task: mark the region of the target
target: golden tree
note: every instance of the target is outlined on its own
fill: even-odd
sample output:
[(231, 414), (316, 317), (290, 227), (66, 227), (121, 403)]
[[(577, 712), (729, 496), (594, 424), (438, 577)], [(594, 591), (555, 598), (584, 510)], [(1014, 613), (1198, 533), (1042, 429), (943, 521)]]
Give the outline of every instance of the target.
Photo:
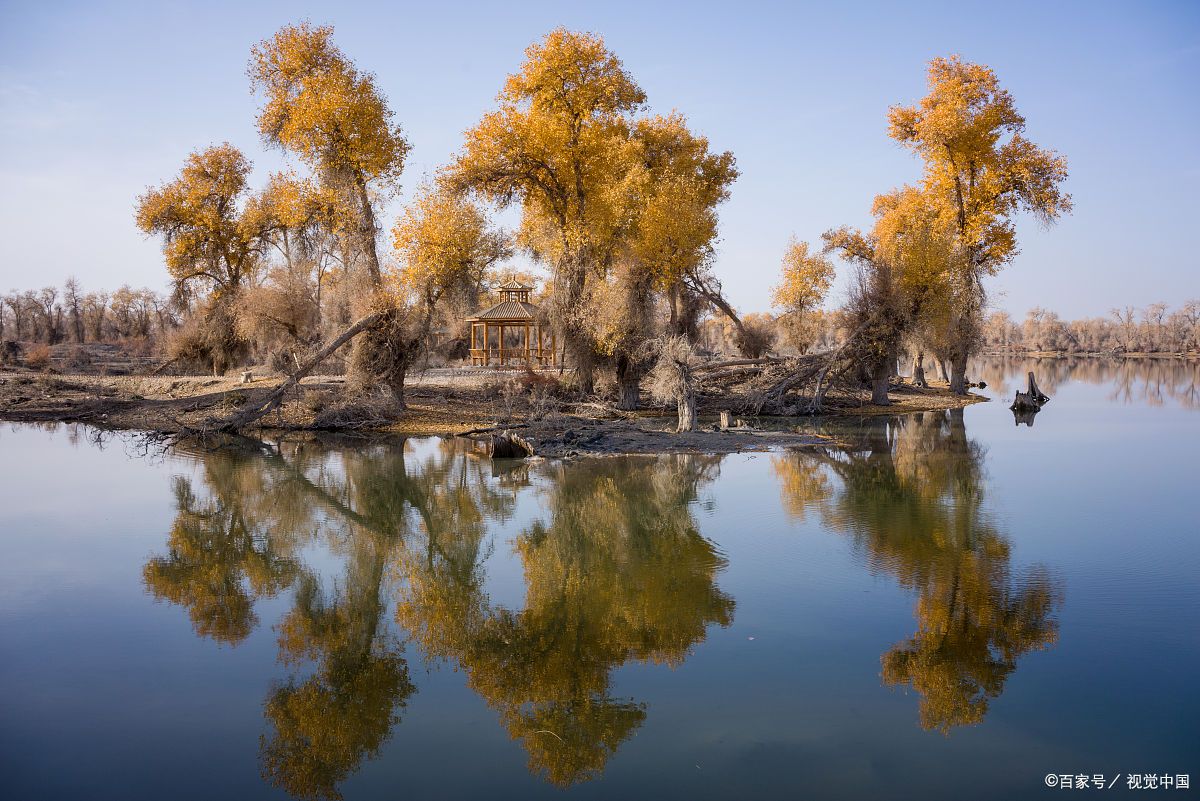
[(965, 364), (977, 337), (985, 298), (983, 279), (997, 272), (1017, 255), (1014, 216), (1023, 211), (1048, 225), (1072, 209), (1071, 197), (1061, 189), (1067, 175), (1066, 159), (1051, 150), (1041, 148), (1025, 137), (1025, 119), (1017, 111), (1012, 98), (991, 69), (953, 56), (931, 60), (928, 73), (929, 93), (915, 106), (895, 106), (889, 112), (889, 135), (924, 159), (923, 188), (953, 229), (963, 256), (955, 261), (965, 287), (955, 305), (951, 340), (952, 390), (965, 394)]
[(362, 73), (332, 41), (333, 27), (301, 23), (283, 27), (272, 37), (253, 48), (248, 73), (254, 90), (262, 93), (265, 100), (258, 117), (258, 129), (267, 143), (294, 154), (312, 170), (324, 186), (335, 191), (358, 221), (358, 244), (373, 282), (378, 283), (383, 279), (375, 241), (378, 233), (376, 203), (396, 189), (409, 147), (371, 73)]
[(916, 594), (917, 633), (881, 655), (881, 679), (889, 686), (910, 686), (920, 695), (920, 725), (948, 734), (954, 727), (980, 723), (1024, 654), (1050, 647), (1057, 641), (1058, 625), (1055, 614), (1062, 601), (1060, 588), (1050, 573), (1037, 566), (1019, 572), (1012, 566), (1011, 545), (983, 509), (983, 449), (967, 437), (962, 409), (875, 420), (845, 452), (798, 452), (772, 461), (780, 481), (785, 511), (798, 520), (815, 510), (828, 528), (847, 534), (865, 554), (867, 562), (893, 574), (900, 585)]
[(518, 204), (523, 212), (518, 242), (551, 266), (553, 292), (551, 306), (556, 324), (575, 360), (582, 389), (592, 391), (595, 347), (587, 327), (586, 293), (591, 279), (603, 273), (628, 221), (632, 114), (644, 103), (645, 95), (600, 37), (558, 28), (528, 48), (522, 69), (509, 76), (498, 98), (500, 108), (487, 114), (466, 135), (466, 144), (447, 174), (457, 187), (469, 189), (502, 206)]
[(249, 199), (248, 178), (252, 165), (238, 149), (226, 143), (191, 153), (177, 177), (159, 187), (149, 189), (137, 199), (136, 223), (145, 234), (162, 236), (166, 266), (173, 281), (177, 298), (201, 297), (202, 312), (176, 342), (176, 357), (209, 362), (216, 374), (224, 370), (248, 345), (234, 330), (233, 305), (242, 290), (253, 282), (259, 272), (271, 222), (260, 204)]
[(634, 192), (630, 210), (631, 222), (625, 243), (617, 253), (614, 268), (606, 274), (608, 286), (599, 288), (592, 299), (600, 351), (613, 359), (619, 390), (619, 409), (636, 409), (639, 401), (639, 383), (651, 360), (645, 346), (655, 330), (653, 301), (659, 296), (665, 296), (670, 314), (668, 333), (693, 334), (699, 305), (686, 296), (694, 293), (688, 280), (700, 277), (711, 261), (718, 230), (716, 207), (729, 197), (729, 186), (738, 176), (732, 153), (711, 153), (707, 139), (691, 132), (680, 113), (639, 120), (632, 132), (635, 162), (630, 168), (630, 185)]
[(409, 147), (371, 73), (362, 73), (332, 41), (333, 28), (302, 23), (285, 27), (253, 48), (248, 70), (252, 88), (265, 98), (258, 117), (258, 129), (267, 143), (294, 154), (311, 169), (326, 202), (336, 209), (332, 216), (351, 223), (343, 239), (346, 269), (360, 256), (365, 263), (369, 291), (366, 296), (367, 314), (347, 337), (358, 335), (351, 364), (359, 384), (380, 382), (393, 390), (399, 407), (403, 408), (403, 371), (408, 366), (403, 351), (396, 351), (390, 344), (404, 326), (403, 315), (384, 291), (384, 277), (377, 246), (378, 216), (376, 205), (395, 191)]
[[(598, 777), (615, 751), (645, 721), (646, 705), (612, 693), (611, 673), (630, 659), (677, 666), (713, 624), (730, 625), (736, 603), (715, 584), (725, 561), (698, 532), (690, 509), (702, 485), (710, 480), (720, 458), (687, 455), (660, 457), (635, 467), (607, 464), (549, 466), (545, 519), (524, 529), (516, 545), (525, 570), (526, 596), (520, 611), (492, 604), (484, 593), (482, 530), (468, 522), (482, 509), (469, 503), (461, 526), (442, 525), (445, 515), (432, 516), (429, 548), (409, 550), (396, 618), (432, 659), (453, 659), (467, 675), (469, 685), (497, 710), (506, 729), (528, 752), (530, 770), (563, 787)], [(465, 495), (465, 482), (440, 496), (448, 501)]]
[(803, 353), (809, 345), (803, 334), (806, 315), (821, 305), (831, 286), (835, 275), (833, 266), (824, 252), (810, 252), (809, 244), (792, 237), (782, 261), (781, 280), (772, 290), (772, 305), (781, 310), (785, 329), (792, 344)]

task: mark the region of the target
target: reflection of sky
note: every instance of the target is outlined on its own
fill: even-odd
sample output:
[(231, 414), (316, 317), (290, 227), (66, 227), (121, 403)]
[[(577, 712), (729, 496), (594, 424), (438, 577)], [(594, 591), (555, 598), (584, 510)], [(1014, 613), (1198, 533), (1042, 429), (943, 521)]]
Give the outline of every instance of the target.
[[(1063, 586), (1059, 643), (1023, 657), (982, 724), (943, 736), (918, 728), (916, 695), (880, 686), (880, 655), (915, 631), (914, 598), (885, 571), (869, 572), (846, 536), (826, 529), (819, 514), (794, 523), (780, 507), (780, 485), (766, 453), (724, 458), (719, 477), (700, 490), (712, 507), (692, 506), (697, 526), (729, 560), (715, 582), (738, 603), (731, 628), (713, 627), (678, 668), (628, 663), (614, 673), (612, 693), (647, 703), (647, 721), (610, 761), (602, 780), (572, 789), (578, 797), (884, 797), (919, 787), (923, 798), (1003, 798), (1029, 796), (1046, 772), (1194, 771), (1194, 667), (1199, 660), (1200, 564), (1194, 501), (1194, 456), (1200, 444), (1193, 411), (1111, 402), (1109, 385), (1065, 380), (1032, 428), (1015, 428), (1005, 403), (994, 401), (965, 409), (966, 436), (983, 447), (984, 511), (1010, 545), (1013, 572), (1044, 564)], [(103, 450), (23, 427), (0, 433), (0, 785), (19, 791), (37, 785), (40, 797), (106, 797), (81, 788), (102, 776), (126, 798), (272, 797), (258, 775), (256, 758), (265, 692), (281, 675), (272, 625), (290, 606), (289, 594), (256, 605), (260, 626), (233, 649), (194, 636), (185, 610), (153, 602), (142, 590), (141, 569), (150, 553), (161, 553), (173, 514), (169, 475), (195, 472), (189, 462), (131, 460), (117, 442)], [(508, 738), (493, 713), (448, 666), (426, 671), (417, 647), (406, 649), (416, 690), (378, 760), (369, 761), (342, 787), (348, 798), (388, 795), (403, 787), (407, 796), (561, 798), (560, 792), (528, 775), (524, 750)], [(489, 532), (496, 545), (486, 567), (492, 604), (523, 606), (523, 572), (508, 543), (538, 512), (538, 493), (525, 487), (512, 520)], [(307, 553), (331, 580), (339, 576), (335, 557)], [(409, 467), (436, 444), (411, 442)], [(1026, 369), (1018, 364), (1006, 381), (1015, 386)]]

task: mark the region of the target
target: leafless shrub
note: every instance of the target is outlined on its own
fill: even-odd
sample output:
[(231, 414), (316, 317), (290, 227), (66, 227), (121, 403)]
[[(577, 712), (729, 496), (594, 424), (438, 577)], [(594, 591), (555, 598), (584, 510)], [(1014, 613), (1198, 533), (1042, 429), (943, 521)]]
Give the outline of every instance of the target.
[(217, 301), (204, 311), (197, 313), (172, 334), (168, 343), (168, 354), (182, 364), (201, 369), (211, 369), (214, 375), (222, 374), (247, 355), (247, 343), (238, 333), (234, 324), (234, 316), (228, 303)]
[(536, 384), (531, 390), (529, 398), (529, 419), (534, 420), (541, 420), (549, 418), (557, 414), (559, 407), (559, 401), (556, 395), (555, 387), (549, 384)]
[(315, 416), (326, 410), (335, 404), (335, 394), (327, 390), (311, 390), (304, 393), (302, 400), (304, 407)]
[(735, 343), (740, 352), (748, 358), (757, 358), (763, 356), (773, 347), (776, 337), (776, 333), (766, 322), (750, 319), (745, 319), (742, 326), (735, 335)]
[(42, 370), (46, 369), (50, 366), (51, 358), (51, 350), (48, 345), (43, 344), (36, 345), (29, 349), (24, 358), (24, 363), (27, 368), (35, 370)]
[(248, 399), (245, 393), (239, 392), (227, 392), (222, 396), (221, 406), (228, 410), (233, 410), (245, 405)]
[(525, 391), (524, 387), (519, 380), (513, 377), (508, 377), (500, 387), (499, 400), (504, 413), (503, 419), (512, 419), (514, 408), (518, 399), (523, 395)]

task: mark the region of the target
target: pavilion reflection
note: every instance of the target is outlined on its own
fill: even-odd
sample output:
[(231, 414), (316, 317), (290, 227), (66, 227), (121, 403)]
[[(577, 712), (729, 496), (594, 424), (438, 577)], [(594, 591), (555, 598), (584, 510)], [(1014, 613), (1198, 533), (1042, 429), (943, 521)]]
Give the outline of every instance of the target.
[(854, 443), (847, 449), (793, 453), (773, 459), (786, 509), (794, 518), (816, 513), (824, 526), (850, 537), (872, 570), (889, 573), (916, 595), (917, 632), (881, 655), (881, 678), (889, 686), (911, 686), (920, 696), (920, 725), (947, 733), (957, 726), (980, 723), (1024, 654), (1054, 645), (1059, 631), (1055, 614), (1061, 602), (1061, 588), (1051, 575), (1040, 566), (1018, 571), (1011, 564), (1011, 545), (983, 509), (983, 448), (967, 437), (962, 409), (872, 420), (853, 433)]

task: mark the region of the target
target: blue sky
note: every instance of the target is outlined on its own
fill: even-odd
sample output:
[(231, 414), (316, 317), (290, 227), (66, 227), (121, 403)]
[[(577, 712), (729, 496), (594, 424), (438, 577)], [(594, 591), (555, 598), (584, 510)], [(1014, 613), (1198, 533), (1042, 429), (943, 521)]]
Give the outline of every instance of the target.
[(166, 287), (158, 245), (135, 230), (132, 210), (137, 193), (174, 175), (191, 149), (228, 140), (251, 156), (258, 182), (284, 163), (279, 153), (263, 150), (254, 128), (255, 104), (244, 73), (250, 47), (284, 24), (304, 18), (335, 25), (337, 42), (363, 69), (375, 72), (414, 148), (403, 180), (406, 192), (454, 154), (466, 129), (491, 107), (505, 75), (517, 68), (527, 45), (557, 25), (600, 33), (647, 92), (653, 111), (679, 110), (719, 149), (733, 150), (742, 174), (724, 208), (717, 271), (734, 303), (745, 311), (764, 310), (789, 235), (811, 240), (837, 224), (867, 225), (873, 195), (919, 177), (918, 162), (886, 137), (886, 109), (921, 97), (929, 58), (952, 53), (993, 66), (1028, 120), (1029, 137), (1068, 156), (1076, 213), (1050, 230), (1024, 219), (1018, 230), (1022, 254), (992, 285), (994, 304), (1019, 316), (1036, 304), (1070, 317), (1105, 314), (1111, 306), (1200, 298), (1200, 254), (1194, 243), (1200, 209), (1200, 2), (816, 3), (431, 3), (17, 3), (0, 0), (0, 290), (58, 284), (72, 273), (89, 289), (129, 284)]

